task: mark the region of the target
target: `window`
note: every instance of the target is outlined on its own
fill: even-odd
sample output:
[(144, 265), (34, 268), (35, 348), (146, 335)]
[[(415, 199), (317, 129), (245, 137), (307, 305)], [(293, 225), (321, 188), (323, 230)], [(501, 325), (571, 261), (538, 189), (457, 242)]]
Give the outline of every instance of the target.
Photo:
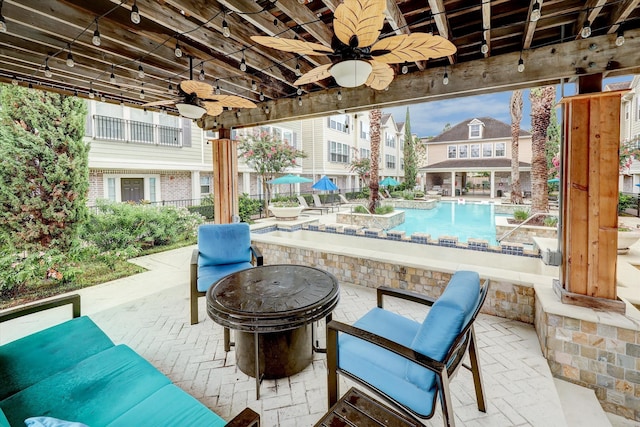
[(481, 124), (477, 123), (478, 124), (470, 124), (469, 127), (469, 138), (480, 138), (482, 137), (481, 132)]
[(627, 120), (627, 122), (630, 118), (630, 108), (631, 106), (629, 102), (628, 101), (625, 105), (625, 120)]
[(451, 159), (455, 159), (457, 156), (457, 146), (453, 145), (449, 145), (451, 146), (448, 146), (448, 158)]
[(506, 153), (506, 144), (504, 143), (496, 143), (495, 146), (495, 157), (505, 157)]
[(211, 192), (211, 177), (209, 176), (201, 176), (200, 179), (200, 193), (203, 194), (210, 194)]
[(639, 96), (637, 100), (636, 111), (636, 121), (640, 121), (640, 98)]
[(387, 147), (394, 148), (396, 147), (396, 140), (395, 135), (389, 134), (385, 134), (385, 144)]
[(151, 202), (155, 202), (157, 201), (156, 192), (156, 185), (157, 179), (154, 177), (150, 177), (149, 180), (149, 201)]
[(340, 143), (333, 141), (329, 141), (329, 161), (339, 163), (349, 163), (349, 145)]
[(362, 159), (366, 158), (370, 158), (371, 156), (371, 154), (370, 149), (362, 148), (360, 148), (360, 158)]
[(360, 123), (360, 138), (365, 140), (369, 140), (370, 134), (370, 128), (369, 123), (363, 121), (361, 122)]
[(385, 154), (385, 162), (386, 168), (391, 169), (395, 169), (396, 165), (396, 160), (395, 156), (387, 154), (386, 156)]
[(462, 159), (463, 158), (468, 158), (468, 146), (466, 145), (459, 145), (458, 148), (459, 152), (458, 153), (458, 157)]
[(404, 171), (405, 166), (404, 162), (404, 158), (401, 158), (400, 161), (400, 169)]
[(346, 133), (349, 133), (348, 129), (349, 125), (349, 116), (345, 114), (340, 115), (330, 116), (328, 119), (328, 127), (335, 130)]
[(114, 178), (108, 178), (107, 181), (107, 196), (108, 200), (115, 202), (116, 200), (116, 179)]
[(492, 157), (493, 155), (493, 145), (490, 143), (486, 143), (482, 144), (482, 156), (485, 157)]
[(480, 156), (480, 144), (471, 144), (470, 148), (471, 154), (471, 158), (479, 158)]

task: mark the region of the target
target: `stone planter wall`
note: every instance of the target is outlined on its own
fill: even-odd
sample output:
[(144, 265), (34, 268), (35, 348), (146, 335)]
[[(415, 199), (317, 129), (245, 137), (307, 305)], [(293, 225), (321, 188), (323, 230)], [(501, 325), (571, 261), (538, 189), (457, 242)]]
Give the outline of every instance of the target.
[(402, 211), (396, 211), (385, 215), (376, 215), (352, 213), (345, 212), (345, 213), (340, 212), (336, 213), (336, 219), (337, 223), (358, 226), (368, 228), (385, 229), (389, 229), (403, 223), (405, 219), (405, 213)]
[[(533, 242), (533, 237), (557, 238), (557, 227), (534, 226), (525, 224), (509, 235), (503, 241), (508, 242), (532, 244)], [(499, 238), (508, 232), (516, 228), (519, 224), (509, 224), (506, 217), (495, 217), (496, 225), (496, 237)]]
[(428, 210), (433, 209), (437, 206), (438, 200), (434, 199), (426, 200), (407, 200), (401, 199), (395, 200), (385, 200), (381, 203), (384, 205), (391, 205), (399, 209), (419, 209)]

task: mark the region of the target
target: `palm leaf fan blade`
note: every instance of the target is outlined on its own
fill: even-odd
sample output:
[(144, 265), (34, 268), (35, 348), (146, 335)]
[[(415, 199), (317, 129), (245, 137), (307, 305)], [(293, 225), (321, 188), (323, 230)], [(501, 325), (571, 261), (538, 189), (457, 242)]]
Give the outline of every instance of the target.
[(383, 90), (393, 81), (394, 77), (394, 72), (392, 68), (388, 64), (374, 61), (369, 61), (372, 66), (372, 71), (367, 80), (365, 84), (373, 89), (378, 90)]
[(250, 100), (238, 96), (232, 95), (216, 95), (218, 96), (207, 98), (209, 99), (217, 101), (221, 106), (233, 108), (255, 108), (258, 106)]
[(456, 50), (455, 45), (445, 38), (424, 33), (415, 33), (408, 35), (398, 35), (385, 38), (374, 44), (371, 49), (371, 54), (374, 60), (390, 64), (394, 63), (411, 62), (443, 57), (455, 54)]
[(208, 98), (214, 93), (213, 88), (209, 84), (198, 81), (190, 80), (185, 80), (180, 83), (180, 89), (186, 93), (189, 94), (195, 93), (199, 98)]
[(358, 40), (357, 47), (362, 48), (372, 45), (378, 38), (384, 22), (384, 11), (387, 3), (383, 0), (346, 0), (337, 7), (334, 16), (333, 26), (336, 37), (346, 45), (350, 45), (352, 36), (356, 36)]
[(252, 40), (264, 46), (288, 52), (296, 53), (300, 55), (326, 55), (334, 52), (332, 49), (321, 44), (308, 42), (300, 40), (295, 40), (279, 38), (267, 36), (251, 36)]
[(157, 101), (153, 102), (146, 103), (141, 106), (145, 107), (158, 106), (168, 105), (172, 105), (181, 100), (179, 97), (178, 99), (166, 100)]
[(334, 64), (325, 64), (312, 69), (303, 75), (297, 80), (294, 83), (294, 85), (298, 86), (319, 81), (332, 76), (329, 71), (329, 69)]
[(221, 105), (217, 102), (203, 102), (203, 105), (206, 110), (208, 115), (212, 116), (216, 116), (220, 115), (223, 111), (223, 106)]

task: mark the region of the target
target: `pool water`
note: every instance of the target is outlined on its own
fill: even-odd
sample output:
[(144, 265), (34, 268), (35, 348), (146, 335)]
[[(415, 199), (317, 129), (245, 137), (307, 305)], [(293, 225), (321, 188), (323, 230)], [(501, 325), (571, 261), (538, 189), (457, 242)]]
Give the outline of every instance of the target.
[[(405, 222), (392, 230), (405, 231), (407, 236), (417, 233), (429, 233), (432, 239), (436, 239), (440, 236), (457, 236), (460, 242), (467, 242), (468, 238), (485, 239), (492, 245), (497, 244), (496, 238), (494, 205), (485, 203), (471, 203), (459, 204), (455, 202), (439, 202), (436, 208), (430, 210), (414, 209), (399, 209), (405, 212)], [(500, 214), (498, 216), (509, 216)]]

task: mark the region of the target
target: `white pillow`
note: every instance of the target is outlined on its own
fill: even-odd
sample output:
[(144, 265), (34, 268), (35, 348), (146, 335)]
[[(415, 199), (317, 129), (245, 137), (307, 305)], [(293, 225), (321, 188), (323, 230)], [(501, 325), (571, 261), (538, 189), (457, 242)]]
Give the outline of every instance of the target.
[(82, 423), (66, 421), (50, 417), (32, 417), (25, 420), (26, 426), (31, 427), (90, 427)]

